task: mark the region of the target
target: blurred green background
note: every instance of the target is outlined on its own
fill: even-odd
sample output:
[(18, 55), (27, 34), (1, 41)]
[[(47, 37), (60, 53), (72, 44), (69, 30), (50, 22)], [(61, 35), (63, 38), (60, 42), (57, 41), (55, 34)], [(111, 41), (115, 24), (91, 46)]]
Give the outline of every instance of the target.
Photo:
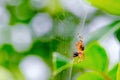
[[(0, 0), (0, 80), (120, 80), (120, 51), (120, 0)], [(75, 58), (73, 62), (72, 57), (73, 53), (77, 51), (76, 46), (75, 47), (76, 42), (80, 40), (79, 35), (83, 37), (84, 44), (85, 48), (84, 53), (85, 53), (85, 57), (84, 61), (76, 64), (79, 58)]]

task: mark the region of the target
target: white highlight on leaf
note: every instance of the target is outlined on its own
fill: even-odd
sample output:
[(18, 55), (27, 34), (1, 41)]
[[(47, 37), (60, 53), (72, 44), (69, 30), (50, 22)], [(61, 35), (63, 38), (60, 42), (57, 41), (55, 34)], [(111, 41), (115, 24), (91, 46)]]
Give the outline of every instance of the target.
[(93, 20), (88, 26), (89, 29), (87, 29), (91, 31), (90, 32), (96, 31), (98, 29), (102, 27), (106, 27), (104, 26), (111, 24), (109, 23), (113, 22), (113, 19), (108, 16), (99, 16), (94, 19)]
[(85, 0), (60, 0), (60, 2), (63, 7), (64, 8), (68, 10), (78, 16), (82, 18), (83, 18), (86, 11), (87, 11), (88, 14), (92, 14), (96, 9), (91, 6), (85, 2), (83, 1)]
[(100, 42), (106, 50), (107, 51), (110, 62), (110, 67), (108, 68), (111, 68), (116, 64), (119, 62), (119, 44), (114, 36), (113, 35), (104, 40), (101, 40)]

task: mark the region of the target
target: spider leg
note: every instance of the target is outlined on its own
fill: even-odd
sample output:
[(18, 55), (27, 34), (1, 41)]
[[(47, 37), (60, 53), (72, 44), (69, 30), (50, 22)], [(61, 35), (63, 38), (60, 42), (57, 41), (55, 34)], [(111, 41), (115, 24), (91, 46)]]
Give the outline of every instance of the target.
[(83, 52), (80, 52), (78, 56), (80, 59), (79, 58), (78, 62), (82, 62), (84, 60), (85, 56)]

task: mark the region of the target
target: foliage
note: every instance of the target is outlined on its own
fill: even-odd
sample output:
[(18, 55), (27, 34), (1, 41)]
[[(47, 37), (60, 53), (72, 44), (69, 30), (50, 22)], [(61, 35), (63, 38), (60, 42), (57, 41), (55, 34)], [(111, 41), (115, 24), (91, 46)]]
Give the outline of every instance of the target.
[(117, 75), (117, 79), (115, 80), (120, 80), (120, 75), (119, 77), (120, 73), (120, 64), (118, 64), (118, 68)]
[(100, 8), (100, 9), (112, 14), (116, 15), (120, 15), (120, 10), (119, 12), (120, 8), (120, 0), (104, 0), (106, 1), (102, 0), (88, 0), (91, 4), (99, 8)]
[[(22, 0), (22, 4), (15, 6), (11, 6), (10, 4), (6, 4), (6, 8), (10, 14), (10, 20), (8, 25), (15, 27), (13, 26), (19, 23), (26, 24), (28, 24), (28, 26), (31, 32), (32, 40), (31, 46), (28, 50), (21, 52), (18, 51), (14, 48), (12, 43), (6, 43), (2, 45), (0, 43), (0, 67), (1, 73), (3, 69), (4, 71), (2, 72), (8, 74), (7, 76), (10, 77), (9, 74), (11, 74), (13, 75), (14, 80), (25, 80), (23, 73), (20, 71), (19, 66), (22, 60), (26, 57), (30, 55), (36, 55), (38, 56), (50, 67), (51, 71), (51, 75), (50, 79), (53, 80), (67, 80), (71, 79), (71, 80), (75, 78), (75, 80), (120, 80), (120, 63), (116, 64), (113, 68), (109, 70), (109, 63), (110, 61), (108, 57), (107, 52), (104, 47), (100, 44), (99, 40), (107, 38), (109, 35), (113, 35), (114, 34), (116, 39), (120, 42), (120, 20), (116, 19), (111, 23), (95, 31), (90, 33), (85, 43), (85, 49), (84, 54), (85, 52), (85, 58), (82, 62), (78, 63), (78, 58), (72, 59), (71, 56), (72, 52), (71, 48), (74, 37), (78, 28), (79, 23), (82, 22), (82, 18), (81, 18), (77, 16), (73, 13), (66, 9), (63, 9), (63, 7), (58, 0), (49, 1), (45, 7), (35, 10), (30, 4), (30, 0)], [(31, 22), (35, 15), (39, 14), (40, 13), (45, 13), (49, 14), (53, 22), (53, 26), (51, 30), (47, 33), (42, 36), (36, 36), (35, 33), (31, 27)], [(87, 2), (99, 9), (101, 10), (99, 16), (105, 14), (103, 13), (101, 11), (105, 11), (107, 13), (112, 16), (113, 15), (119, 16), (120, 14), (120, 0), (87, 0)], [(94, 18), (98, 17), (94, 13), (92, 14), (93, 18)], [(92, 20), (90, 17), (90, 21), (87, 22), (88, 18), (86, 21), (88, 25)], [(5, 78), (5, 80), (9, 80), (7, 79)]]

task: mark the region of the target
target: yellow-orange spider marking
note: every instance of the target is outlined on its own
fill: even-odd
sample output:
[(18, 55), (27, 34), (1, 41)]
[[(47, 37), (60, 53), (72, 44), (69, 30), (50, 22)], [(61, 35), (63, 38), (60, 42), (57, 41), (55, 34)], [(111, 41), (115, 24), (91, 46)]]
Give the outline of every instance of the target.
[(83, 61), (85, 57), (84, 53), (84, 49), (82, 37), (80, 35), (79, 38), (80, 36), (80, 41), (78, 41), (76, 45), (78, 52), (75, 52), (73, 55), (73, 57), (79, 57), (78, 63), (79, 62)]

